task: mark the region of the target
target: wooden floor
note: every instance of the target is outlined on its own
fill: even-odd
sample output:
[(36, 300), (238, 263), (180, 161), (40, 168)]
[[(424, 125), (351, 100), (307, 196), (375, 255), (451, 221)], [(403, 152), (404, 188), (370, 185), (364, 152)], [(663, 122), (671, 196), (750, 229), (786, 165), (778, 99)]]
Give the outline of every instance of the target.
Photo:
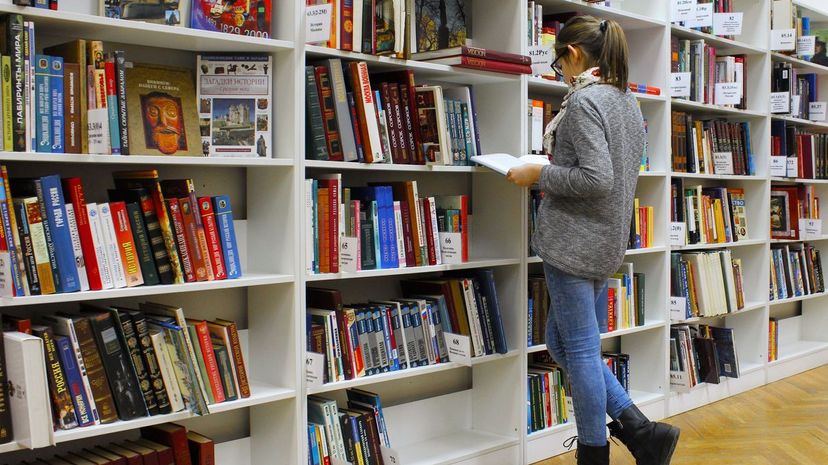
[[(828, 465), (828, 365), (810, 371), (721, 401), (665, 420), (681, 428), (681, 438), (670, 465)], [(623, 446), (618, 446), (611, 442), (611, 465), (634, 465), (635, 462)], [(560, 465), (577, 463), (572, 452), (534, 465)]]

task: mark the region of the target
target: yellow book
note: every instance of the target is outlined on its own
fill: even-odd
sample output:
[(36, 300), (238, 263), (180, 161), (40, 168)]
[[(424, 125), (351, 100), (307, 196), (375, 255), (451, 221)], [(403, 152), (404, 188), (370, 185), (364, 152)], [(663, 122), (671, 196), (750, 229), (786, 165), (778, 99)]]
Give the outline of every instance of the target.
[(3, 122), (3, 146), (6, 151), (13, 151), (13, 136), (12, 113), (12, 94), (11, 71), (11, 60), (9, 55), (3, 55), (0, 63), (0, 69), (2, 69), (2, 106), (3, 110), (2, 114)]
[(647, 216), (647, 242), (646, 247), (653, 247), (654, 227), (654, 206), (646, 206)]
[(716, 236), (716, 243), (723, 243), (727, 241), (725, 232), (723, 215), (722, 204), (720, 199), (715, 199), (713, 206), (714, 221)]
[[(634, 211), (633, 209), (634, 214), (635, 234), (638, 239), (640, 243), (641, 231), (641, 225), (640, 212), (639, 210), (640, 206), (640, 202), (639, 198), (634, 198)], [(643, 245), (639, 243), (639, 247), (643, 247)]]

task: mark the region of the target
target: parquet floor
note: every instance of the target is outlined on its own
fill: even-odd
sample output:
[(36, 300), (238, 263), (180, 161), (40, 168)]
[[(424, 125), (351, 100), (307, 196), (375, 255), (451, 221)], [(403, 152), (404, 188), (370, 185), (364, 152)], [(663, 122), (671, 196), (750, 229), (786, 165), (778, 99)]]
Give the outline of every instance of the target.
[[(671, 465), (828, 465), (828, 366), (824, 366), (665, 420), (681, 428), (681, 437)], [(611, 465), (636, 465), (623, 445), (617, 446), (611, 442)], [(576, 463), (574, 451), (534, 465), (567, 465)]]

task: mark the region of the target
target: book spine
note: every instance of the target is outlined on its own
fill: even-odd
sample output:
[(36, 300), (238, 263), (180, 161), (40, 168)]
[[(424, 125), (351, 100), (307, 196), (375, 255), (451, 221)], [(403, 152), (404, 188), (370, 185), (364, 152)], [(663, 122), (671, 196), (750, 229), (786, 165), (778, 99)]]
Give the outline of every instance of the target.
[(233, 221), (232, 211), (229, 196), (221, 196), (213, 197), (213, 205), (221, 240), (222, 249), (224, 260), (227, 270), (227, 276), (230, 280), (242, 276), (241, 264), (238, 255), (238, 249)]
[(207, 373), (207, 378), (215, 403), (220, 403), (225, 401), (225, 395), (214, 350), (206, 322), (203, 321), (195, 324), (196, 331), (198, 338), (197, 342), (201, 350)]
[(90, 235), (94, 253), (93, 254), (98, 264), (99, 275), (102, 289), (110, 289), (114, 287), (114, 280), (108, 258), (107, 259), (106, 245), (104, 241), (103, 230), (97, 204), (91, 203), (86, 205), (88, 219), (90, 230)]
[(36, 99), (31, 108), (36, 111), (35, 121), (36, 151), (43, 153), (51, 153), (51, 101), (49, 67), (50, 59), (47, 55), (37, 55), (34, 66), (35, 72)]
[(347, 92), (346, 94), (351, 120), (354, 138), (357, 154), (357, 161), (361, 162), (365, 162), (365, 154), (362, 142), (358, 116), (357, 117), (356, 103), (352, 92)]
[(91, 325), (87, 318), (78, 318), (73, 321), (78, 342), (87, 370), (87, 374), (101, 423), (110, 423), (118, 419), (118, 415), (101, 358), (96, 344)]
[(56, 285), (58, 292), (75, 292), (80, 290), (80, 282), (74, 256), (68, 222), (66, 220), (66, 213), (60, 178), (56, 175), (42, 177), (40, 183), (43, 194), (43, 201), (46, 206), (45, 210), (47, 222), (51, 231), (55, 249), (54, 254), (57, 264), (59, 275)]
[(141, 346), (138, 340), (138, 334), (131, 318), (125, 315), (121, 315), (116, 321), (120, 319), (121, 328), (121, 332), (123, 336), (124, 347), (127, 352), (140, 388), (147, 409), (150, 415), (157, 415), (159, 412), (157, 401), (152, 388), (150, 377), (142, 352)]
[(365, 161), (369, 163), (384, 162), (384, 156), (380, 139), (380, 134), (377, 119), (377, 110), (375, 106), (375, 100), (373, 91), (371, 89), (367, 66), (366, 62), (360, 62), (356, 63), (350, 63), (354, 90), (359, 94), (354, 96), (357, 106), (357, 112), (359, 120), (359, 125), (362, 132), (362, 142), (365, 149)]
[(79, 426), (83, 427), (93, 425), (95, 421), (83, 383), (81, 372), (76, 362), (74, 350), (68, 337), (62, 336), (56, 336), (56, 341), (61, 365), (65, 372), (66, 382), (71, 395)]
[(104, 90), (105, 94), (106, 107), (108, 112), (111, 152), (114, 156), (121, 154), (120, 142), (121, 136), (119, 127), (118, 100), (117, 94), (115, 65), (114, 61), (106, 61), (104, 70), (105, 86)]
[(27, 142), (26, 135), (26, 95), (28, 95), (28, 88), (26, 79), (23, 36), (23, 16), (19, 14), (11, 14), (6, 17), (6, 27), (8, 50), (10, 57), (12, 92), (12, 129), (13, 139), (12, 144), (13, 150), (19, 152), (26, 151)]
[(184, 409), (185, 405), (172, 364), (172, 362), (167, 351), (167, 347), (164, 334), (160, 331), (151, 333), (151, 340), (154, 351), (156, 355), (162, 380), (168, 394), (172, 412), (177, 412)]
[(239, 386), (239, 391), (242, 398), (248, 398), (251, 393), (248, 378), (241, 348), (241, 345), (237, 328), (236, 323), (229, 323), (227, 327), (230, 343), (230, 347), (228, 348), (232, 353), (232, 358), (236, 371), (236, 375)]
[(132, 287), (144, 284), (142, 272), (131, 227), (128, 213), (124, 202), (111, 202), (110, 206), (115, 233), (115, 238), (118, 246), (119, 254), (125, 274), (127, 286)]
[(205, 226), (200, 213), (199, 202), (195, 191), (195, 187), (191, 179), (186, 180), (190, 207), (191, 205), (193, 219), (195, 226), (196, 245), (198, 247), (208, 281), (216, 280), (213, 269), (210, 248), (207, 240)]
[(467, 57), (471, 57), (490, 60), (527, 66), (531, 66), (531, 57), (528, 56), (515, 54), (477, 47), (463, 46), (461, 49), (461, 56)]
[[(177, 242), (171, 219), (168, 213), (167, 207), (159, 184), (156, 182), (150, 193), (153, 205), (157, 218), (167, 255), (170, 265), (174, 284), (184, 283), (184, 275), (181, 262), (178, 257)], [(156, 262), (158, 265), (160, 274), (162, 267), (156, 254)], [(162, 283), (164, 282), (162, 273)]]
[[(344, 75), (341, 60), (337, 59), (332, 59), (328, 61), (328, 66), (335, 113), (339, 135), (341, 141), (343, 158), (344, 161), (358, 161), (357, 151), (352, 122), (350, 116), (350, 111)], [(348, 29), (343, 29), (343, 42), (345, 33), (349, 36), (353, 33), (348, 31)], [(343, 11), (346, 7), (346, 4), (350, 3), (354, 0), (348, 0), (343, 3)], [(346, 20), (345, 14), (343, 12), (343, 20)], [(352, 45), (348, 45), (346, 50), (350, 49)]]
[(77, 220), (72, 203), (65, 204), (66, 215), (74, 259), (80, 287), (80, 291), (88, 291), (90, 288), (87, 277), (85, 262), (81, 246), (79, 233), (77, 225)]
[(139, 261), (139, 265), (144, 285), (156, 285), (160, 282), (152, 252), (148, 235), (144, 223), (142, 210), (139, 203), (127, 203), (126, 209), (135, 246), (136, 254)]
[(209, 265), (205, 263), (205, 257), (200, 244), (198, 230), (195, 220), (197, 213), (192, 209), (197, 207), (191, 203), (190, 198), (183, 197), (179, 199), (179, 209), (183, 223), (184, 233), (190, 258), (192, 262), (194, 274), (197, 281), (206, 281), (212, 274), (212, 268), (208, 276), (208, 269)]
[(54, 336), (50, 328), (45, 327), (40, 331), (35, 331), (34, 334), (42, 339), (43, 343), (49, 388), (51, 396), (53, 409), (52, 413), (54, 428), (59, 429), (68, 430), (78, 426), (74, 406), (70, 392), (59, 359), (58, 350), (54, 340)]
[(199, 197), (198, 202), (202, 222), (204, 226), (205, 236), (209, 252), (210, 261), (215, 279), (218, 280), (226, 279), (227, 275), (223, 256), (221, 248), (221, 243), (214, 213), (212, 203), (209, 197)]
[(161, 284), (171, 284), (175, 282), (175, 276), (172, 268), (171, 261), (163, 231), (151, 197), (145, 190), (141, 190), (139, 194), (139, 205), (142, 211), (147, 233), (152, 251), (159, 278)]
[(354, 6), (354, 0), (341, 0), (341, 10), (340, 14), (341, 22), (341, 30), (340, 49), (349, 51), (353, 51), (354, 37), (353, 38), (354, 18), (354, 14), (353, 10)]
[(426, 238), (428, 265), (437, 265), (436, 256), (436, 250), (440, 244), (438, 238), (433, 234), (434, 226), (432, 222), (431, 207), (430, 199), (426, 198), (421, 200), (425, 226), (424, 231)]
[(13, 111), (12, 104), (13, 100), (12, 91), (12, 78), (11, 57), (8, 55), (3, 55), (0, 59), (0, 66), (2, 82), (2, 104), (3, 144), (4, 150), (9, 151), (14, 150), (13, 139), (14, 139), (13, 128)]
[(125, 271), (121, 258), (111, 208), (108, 203), (101, 203), (97, 205), (106, 259), (110, 269), (114, 287), (119, 288), (127, 287), (127, 283)]
[(179, 253), (180, 262), (183, 268), (184, 278), (186, 282), (195, 282), (196, 278), (186, 238), (182, 215), (181, 214), (179, 200), (175, 198), (165, 199), (166, 201), (170, 219), (171, 231), (174, 235)]
[(142, 314), (137, 313), (130, 316), (133, 324), (142, 355), (156, 402), (156, 406), (159, 414), (165, 414), (171, 412), (170, 398), (162, 375), (157, 353), (153, 345), (146, 321)]
[(306, 137), (306, 158), (316, 160), (328, 160), (329, 158), (322, 116), (321, 105), (319, 98), (315, 75), (315, 71), (313, 66), (306, 66), (305, 70), (306, 86), (306, 118), (307, 122)]
[(55, 292), (61, 292), (60, 281), (61, 276), (57, 267), (57, 260), (51, 226), (46, 215), (46, 208), (43, 196), (42, 185), (40, 180), (34, 180), (37, 193), (36, 204), (41, 219), (40, 223), (43, 230), (46, 244), (47, 255), (54, 284)]
[(330, 80), (329, 73), (325, 66), (315, 66), (315, 78), (320, 106), (321, 115), (328, 153), (328, 159), (334, 161), (344, 161), (344, 155), (336, 117), (335, 104)]
[(126, 60), (124, 51), (117, 50), (113, 52), (115, 64), (115, 77), (117, 100), (117, 118), (119, 131), (120, 151), (121, 155), (130, 155), (128, 124), (127, 90), (126, 85)]
[(64, 137), (64, 64), (62, 58), (53, 56), (49, 58), (49, 84), (51, 104), (51, 114), (50, 118), (51, 128), (51, 153), (61, 153), (65, 152)]
[[(18, 222), (18, 233), (21, 240), (21, 246), (23, 249), (26, 275), (31, 295), (41, 295), (41, 284), (37, 261), (34, 252), (34, 247), (30, 230), (26, 216), (26, 207), (24, 202), (20, 201), (14, 203), (16, 214), (20, 219)], [(5, 237), (1, 240), (6, 241)], [(47, 264), (46, 268), (50, 270)], [(6, 234), (2, 235), (8, 237)]]

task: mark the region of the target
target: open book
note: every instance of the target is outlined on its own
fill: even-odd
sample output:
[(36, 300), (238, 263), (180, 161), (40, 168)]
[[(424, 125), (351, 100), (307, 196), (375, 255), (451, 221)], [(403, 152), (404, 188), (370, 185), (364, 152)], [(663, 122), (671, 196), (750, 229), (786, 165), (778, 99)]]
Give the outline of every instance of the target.
[(550, 164), (548, 157), (544, 155), (525, 155), (518, 158), (508, 154), (498, 153), (497, 154), (479, 155), (471, 157), (471, 161), (475, 162), (481, 165), (489, 168), (505, 176), (509, 171), (512, 168), (528, 164), (546, 165)]

